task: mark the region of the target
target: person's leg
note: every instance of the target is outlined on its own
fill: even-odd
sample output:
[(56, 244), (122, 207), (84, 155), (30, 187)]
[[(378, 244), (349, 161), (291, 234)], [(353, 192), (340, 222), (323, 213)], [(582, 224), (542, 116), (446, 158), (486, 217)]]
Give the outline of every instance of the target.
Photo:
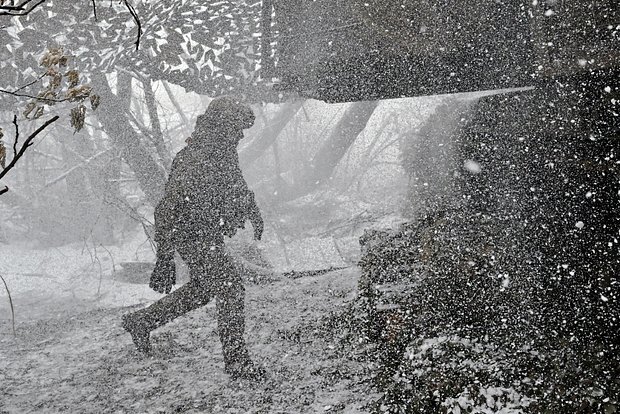
[[(205, 283), (207, 270), (203, 259), (208, 255), (198, 249), (189, 249), (181, 248), (180, 252), (190, 269), (190, 281), (176, 290), (155, 302), (148, 307), (129, 314), (123, 317), (123, 326), (131, 335), (137, 349), (142, 352), (148, 353), (150, 349), (149, 335), (151, 331), (168, 323), (180, 316), (206, 305), (216, 295), (209, 284)], [(192, 254), (188, 255), (189, 250)]]
[(200, 284), (190, 281), (178, 289), (155, 302), (146, 308), (137, 311), (127, 315), (123, 319), (123, 326), (131, 333), (137, 348), (143, 352), (149, 352), (150, 348), (148, 337), (151, 331), (156, 329), (187, 313), (205, 305), (209, 302), (212, 297)]
[(216, 264), (217, 270), (213, 272), (215, 284), (217, 316), (218, 320), (218, 329), (225, 365), (225, 372), (235, 377), (252, 378), (256, 379), (264, 376), (264, 371), (260, 368), (255, 366), (250, 358), (244, 336), (245, 330), (245, 314), (244, 310), (245, 290), (241, 276), (237, 271), (230, 257), (224, 251), (214, 255), (212, 263)]
[(217, 285), (216, 302), (218, 325), (218, 332), (222, 345), (224, 360), (227, 367), (233, 362), (247, 357), (247, 351), (244, 337), (245, 327), (245, 315), (244, 310), (245, 290), (240, 277), (234, 273), (228, 275), (221, 284)]

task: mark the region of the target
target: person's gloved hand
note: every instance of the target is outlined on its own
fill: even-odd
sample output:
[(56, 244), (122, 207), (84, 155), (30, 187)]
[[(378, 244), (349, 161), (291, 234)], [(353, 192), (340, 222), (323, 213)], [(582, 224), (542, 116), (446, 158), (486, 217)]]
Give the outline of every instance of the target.
[(174, 257), (173, 255), (166, 255), (162, 256), (158, 255), (154, 270), (151, 275), (150, 280), (149, 287), (159, 293), (170, 293), (172, 287), (176, 282), (176, 275)]

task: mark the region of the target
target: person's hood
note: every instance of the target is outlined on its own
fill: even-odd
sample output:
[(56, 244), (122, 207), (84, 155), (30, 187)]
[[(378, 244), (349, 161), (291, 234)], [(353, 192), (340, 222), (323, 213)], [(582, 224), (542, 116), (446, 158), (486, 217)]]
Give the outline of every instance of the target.
[(208, 107), (204, 114), (198, 116), (195, 128), (192, 136), (187, 139), (187, 143), (197, 148), (207, 147), (224, 147), (231, 146), (236, 147), (237, 143), (243, 138), (243, 130), (252, 126), (254, 122), (255, 118), (254, 114), (251, 108), (230, 97), (221, 97), (213, 100)]
[(222, 97), (212, 100), (204, 114), (198, 117), (196, 126), (199, 127), (199, 124), (205, 124), (211, 126), (221, 126), (243, 130), (252, 127), (255, 120), (255, 116), (251, 108), (237, 100), (230, 97)]

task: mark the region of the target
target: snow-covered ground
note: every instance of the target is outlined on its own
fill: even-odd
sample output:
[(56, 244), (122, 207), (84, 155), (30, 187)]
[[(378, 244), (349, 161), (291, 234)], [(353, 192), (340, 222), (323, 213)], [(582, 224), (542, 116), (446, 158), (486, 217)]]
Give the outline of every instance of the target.
[[(251, 354), (269, 372), (269, 380), (260, 384), (232, 381), (223, 372), (223, 361), (216, 329), (215, 309), (213, 303), (152, 333), (154, 354), (148, 358), (136, 352), (129, 336), (120, 327), (121, 316), (134, 307), (144, 306), (160, 297), (144, 284), (125, 283), (116, 276), (122, 260), (152, 260), (151, 249), (138, 238), (122, 248), (95, 249), (77, 245), (45, 250), (35, 250), (23, 245), (3, 245), (1, 249), (0, 272), (11, 290), (16, 322), (16, 336), (12, 332), (11, 310), (3, 284), (0, 289), (0, 412), (19, 413), (64, 412), (149, 413), (153, 412), (242, 413), (365, 412), (364, 406), (375, 397), (363, 380), (363, 366), (338, 350), (337, 341), (323, 330), (325, 318), (339, 311), (355, 297), (359, 271), (355, 267), (322, 275), (290, 279), (275, 271), (272, 280), (247, 284), (246, 308), (247, 326), (246, 334)], [(321, 265), (339, 265), (335, 250), (316, 241), (288, 245), (288, 266), (303, 268), (308, 259), (318, 260), (312, 248), (322, 251)], [(264, 251), (278, 264), (277, 246), (265, 243)]]
[[(363, 364), (339, 350), (337, 341), (325, 332), (325, 319), (337, 313), (355, 297), (359, 272), (355, 265), (360, 255), (358, 238), (365, 227), (391, 227), (399, 222), (397, 211), (404, 191), (396, 146), (382, 154), (367, 154), (361, 149), (354, 150), (340, 173), (343, 187), (351, 186), (350, 177), (358, 177), (356, 166), (367, 157), (391, 164), (364, 174), (364, 183), (386, 184), (381, 192), (361, 184), (347, 191), (319, 192), (292, 209), (292, 214), (267, 214), (264, 240), (256, 245), (271, 266), (272, 276), (257, 281), (247, 280), (246, 312), (247, 336), (251, 354), (269, 372), (269, 380), (262, 384), (231, 381), (223, 372), (223, 362), (216, 330), (215, 311), (213, 303), (153, 333), (154, 356), (145, 358), (136, 352), (129, 336), (120, 327), (121, 316), (136, 307), (146, 306), (162, 296), (149, 289), (143, 273), (141, 283), (129, 283), (129, 276), (122, 266), (124, 262), (154, 262), (154, 255), (149, 242), (141, 231), (116, 246), (94, 245), (90, 242), (43, 249), (28, 243), (0, 244), (0, 274), (10, 290), (16, 331), (14, 336), (11, 304), (3, 284), (0, 280), (0, 413), (100, 413), (194, 412), (199, 413), (266, 413), (367, 412), (366, 405), (378, 398), (371, 390)], [(288, 279), (287, 272), (347, 268), (319, 275)], [(416, 109), (423, 103), (398, 101), (383, 105), (387, 111), (390, 105), (413, 105)], [(247, 243), (251, 238), (252, 230), (248, 229), (239, 236)], [(392, 135), (387, 134), (375, 144), (381, 145)], [(374, 196), (357, 200), (363, 192)]]

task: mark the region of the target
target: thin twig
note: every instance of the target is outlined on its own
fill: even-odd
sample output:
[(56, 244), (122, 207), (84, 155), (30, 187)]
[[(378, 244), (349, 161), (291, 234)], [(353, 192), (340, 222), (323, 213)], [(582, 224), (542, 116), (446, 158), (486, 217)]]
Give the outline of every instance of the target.
[(131, 123), (133, 123), (138, 130), (144, 135), (150, 138), (152, 134), (151, 133), (151, 132), (146, 126), (141, 123), (131, 111), (126, 112), (130, 122)]
[(330, 266), (329, 268), (321, 269), (300, 271), (294, 270), (282, 273), (283, 276), (288, 278), (295, 279), (312, 276), (318, 276), (336, 271), (347, 269), (353, 267), (352, 265), (350, 266)]
[[(21, 11), (25, 10), (25, 5), (34, 0), (26, 0), (20, 4), (16, 6), (12, 5), (2, 5), (0, 6), (0, 10), (15, 11)], [(10, 3), (14, 3), (13, 1)]]
[(17, 121), (17, 115), (15, 115), (14, 114), (13, 123), (15, 126), (15, 135), (13, 147), (14, 151), (14, 159), (17, 155), (17, 147), (19, 136), (19, 127)]
[(16, 156), (12, 159), (8, 166), (3, 169), (0, 173), (0, 180), (14, 167), (17, 162), (23, 155), (29, 146), (31, 146), (33, 141), (35, 137), (50, 125), (54, 122), (59, 119), (59, 115), (57, 115), (47, 121), (29, 136), (25, 140)]
[(181, 118), (183, 123), (183, 125), (188, 125), (189, 121), (183, 110), (182, 110), (167, 81), (162, 81), (162, 83), (171, 102), (177, 111), (177, 112)]
[(0, 10), (15, 11), (19, 11), (23, 10), (23, 7), (17, 6), (0, 6)]
[(12, 315), (12, 327), (14, 336), (16, 336), (15, 321), (15, 316), (14, 307), (10, 291), (6, 282), (4, 278), (0, 275), (0, 278), (4, 284), (5, 288), (7, 292), (10, 306)]
[(101, 243), (100, 242), (100, 247), (102, 247), (108, 254), (112, 262), (112, 264), (113, 270), (112, 268), (114, 275), (116, 272), (116, 268), (114, 258), (110, 251)]
[(38, 0), (40, 1), (29, 8), (31, 9), (26, 9), (26, 5), (31, 2), (36, 0), (24, 0), (22, 3), (16, 6), (0, 6), (0, 16), (25, 16), (31, 12), (40, 5), (47, 0)]
[(100, 297), (101, 288), (103, 276), (103, 269), (101, 263), (98, 256), (97, 247), (95, 244), (94, 239), (93, 241), (91, 237), (92, 244), (93, 242), (94, 253), (95, 261), (96, 259), (99, 269), (99, 274), (100, 272), (96, 297)]
[(142, 28), (141, 23), (137, 14), (134, 8), (129, 2), (129, 0), (124, 0), (124, 3), (126, 7), (132, 16), (136, 24), (138, 29), (138, 33), (137, 38), (135, 43), (136, 45), (136, 50), (140, 49), (139, 48), (140, 41), (142, 34)]
[(36, 79), (31, 82), (20, 87), (14, 91), (15, 93), (28, 87), (34, 84), (39, 81), (48, 74), (47, 73), (47, 72), (41, 75)]
[[(112, 198), (108, 198), (103, 200), (104, 203), (115, 207), (122, 212), (128, 215), (132, 219), (138, 222), (142, 227), (148, 239), (138, 247), (138, 249), (147, 242), (149, 242), (153, 251), (156, 252), (156, 246), (151, 236), (151, 232), (148, 226), (153, 227), (154, 225), (153, 223), (141, 215), (135, 208), (128, 204), (125, 200), (116, 197)], [(114, 199), (119, 203), (113, 202)], [(136, 252), (136, 258), (137, 256), (137, 250)]]
[(61, 158), (57, 156), (52, 154), (46, 153), (37, 149), (32, 149), (32, 153), (37, 154), (43, 157), (48, 158), (59, 162), (63, 162), (65, 161)]
[(82, 168), (86, 166), (91, 162), (103, 155), (109, 152), (111, 150), (105, 150), (96, 154), (85, 160), (79, 164), (72, 167), (51, 181), (46, 183), (43, 188), (46, 188), (62, 180), (72, 173), (76, 170)]
[(70, 98), (56, 99), (39, 97), (32, 95), (19, 93), (16, 91), (11, 91), (3, 89), (0, 89), (0, 93), (3, 93), (11, 95), (18, 97), (24, 97), (37, 100), (40, 101), (44, 101), (58, 103), (67, 101)]
[(98, 20), (97, 16), (96, 1), (97, 0), (92, 0), (93, 12), (94, 16), (94, 20), (96, 21)]
[[(14, 156), (9, 165), (4, 168), (0, 173), (0, 180), (15, 166), (17, 162), (24, 154), (27, 148), (32, 145), (32, 142), (36, 136), (40, 133), (59, 118), (59, 116), (55, 116), (47, 121), (40, 127), (29, 136), (25, 140), (20, 149)], [(6, 186), (0, 191), (0, 195), (5, 193), (10, 189)]]

